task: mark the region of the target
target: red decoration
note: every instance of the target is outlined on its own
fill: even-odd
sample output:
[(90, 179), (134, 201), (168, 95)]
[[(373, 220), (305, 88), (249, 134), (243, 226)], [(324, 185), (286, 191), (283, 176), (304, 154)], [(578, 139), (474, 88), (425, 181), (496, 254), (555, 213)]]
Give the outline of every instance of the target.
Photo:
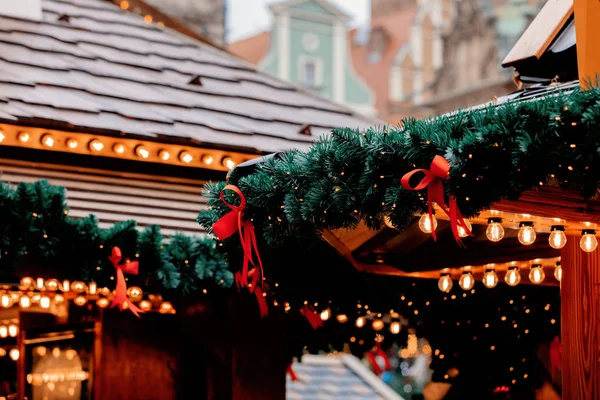
[(127, 287), (124, 275), (124, 273), (135, 275), (137, 275), (139, 270), (139, 262), (126, 260), (124, 264), (119, 264), (122, 260), (122, 253), (119, 247), (113, 247), (109, 259), (115, 268), (116, 269), (117, 281), (115, 295), (112, 301), (111, 307), (118, 306), (121, 311), (122, 311), (126, 302), (128, 307), (138, 318), (140, 313), (145, 312), (133, 304), (127, 297)]
[(305, 305), (299, 310), (302, 314), (307, 320), (312, 327), (315, 330), (323, 325), (323, 322), (319, 315), (315, 313), (315, 311), (312, 306), (306, 305)]
[(557, 377), (557, 372), (561, 372), (562, 349), (562, 345), (559, 338), (556, 336), (549, 346), (549, 355), (551, 367), (551, 372), (553, 381), (556, 381)]
[[(263, 265), (258, 250), (256, 235), (252, 221), (244, 217), (244, 211), (246, 207), (246, 200), (240, 189), (233, 185), (226, 185), (220, 193), (220, 199), (232, 210), (217, 221), (212, 227), (213, 231), (219, 240), (223, 240), (238, 232), (244, 255), (242, 269), (235, 274), (235, 281), (238, 289), (246, 288), (257, 297), (260, 309), (261, 318), (268, 315), (268, 308), (265, 297), (263, 295), (264, 288), (263, 281)], [(229, 203), (225, 200), (224, 194), (225, 190), (231, 190), (239, 196), (240, 200), (240, 205), (236, 206)], [(249, 271), (250, 265), (254, 268)], [(251, 277), (251, 282), (247, 279)]]
[[(404, 175), (401, 179), (401, 184), (405, 189), (417, 191), (427, 188), (428, 192), (428, 212), (430, 220), (433, 220), (433, 201), (448, 215), (453, 235), (459, 245), (464, 246), (458, 232), (458, 226), (462, 227), (469, 236), (473, 236), (471, 232), (464, 222), (464, 218), (460, 212), (456, 203), (456, 199), (452, 196), (449, 196), (449, 207), (446, 206), (445, 197), (442, 180), (447, 180), (449, 176), (450, 165), (444, 157), (437, 155), (433, 159), (429, 170), (425, 169), (416, 169)], [(426, 175), (416, 186), (412, 187), (409, 182), (411, 177), (418, 172), (422, 172)], [(434, 240), (438, 240), (434, 229), (432, 233)]]
[[(373, 350), (367, 353), (366, 356), (371, 366), (374, 373), (378, 376), (382, 374), (385, 371), (388, 371), (392, 369), (389, 359), (385, 353), (381, 348), (381, 345), (378, 341), (373, 349)], [(377, 355), (383, 360), (385, 370), (383, 369), (377, 361)]]
[(290, 377), (293, 382), (297, 381), (299, 380), (293, 369), (292, 364), (293, 363), (290, 363), (287, 368), (286, 372)]

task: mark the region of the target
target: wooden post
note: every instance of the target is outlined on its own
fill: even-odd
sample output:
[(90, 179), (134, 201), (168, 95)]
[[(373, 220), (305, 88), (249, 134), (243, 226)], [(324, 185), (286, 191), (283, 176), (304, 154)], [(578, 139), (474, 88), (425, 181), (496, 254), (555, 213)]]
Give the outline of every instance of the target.
[(561, 284), (561, 328), (563, 349), (562, 356), (562, 391), (564, 400), (577, 400), (600, 399), (600, 250), (590, 253), (585, 253), (579, 246), (580, 237), (568, 237), (567, 245), (561, 250), (561, 262), (563, 270), (563, 276)]
[(597, 23), (600, 21), (600, 2), (597, 0), (574, 0), (574, 9), (576, 32), (577, 54), (579, 79), (583, 89), (588, 85), (584, 84), (589, 80), (594, 84), (600, 71), (600, 42), (598, 39), (600, 36), (600, 24)]

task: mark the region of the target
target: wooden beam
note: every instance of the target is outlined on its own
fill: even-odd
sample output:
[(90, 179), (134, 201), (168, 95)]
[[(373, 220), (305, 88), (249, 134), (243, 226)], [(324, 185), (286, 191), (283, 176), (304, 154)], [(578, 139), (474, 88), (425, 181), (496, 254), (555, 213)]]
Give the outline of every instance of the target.
[(597, 39), (600, 38), (600, 2), (597, 0), (574, 0), (577, 52), (577, 56), (580, 85), (584, 89), (588, 87), (588, 83), (595, 84), (600, 72), (600, 41)]

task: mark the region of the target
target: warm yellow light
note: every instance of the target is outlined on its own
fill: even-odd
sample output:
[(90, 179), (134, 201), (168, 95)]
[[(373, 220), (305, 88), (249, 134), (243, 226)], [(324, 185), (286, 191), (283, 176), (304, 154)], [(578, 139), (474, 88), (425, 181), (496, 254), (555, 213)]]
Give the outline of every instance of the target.
[(67, 360), (74, 360), (77, 355), (77, 351), (73, 349), (70, 349), (65, 352), (65, 357), (66, 355)]
[(380, 319), (375, 319), (374, 321), (373, 319), (372, 326), (373, 330), (378, 331), (382, 330), (383, 329), (385, 325), (383, 321)]
[(423, 214), (420, 218), (418, 224), (419, 228), (425, 233), (432, 233), (437, 227), (437, 220), (435, 216), (436, 215), (432, 215), (430, 220), (429, 214)]
[(224, 157), (221, 162), (223, 166), (229, 169), (233, 169), (234, 168), (236, 164), (235, 163), (231, 157)]
[(0, 143), (2, 143), (5, 138), (5, 135), (3, 131), (0, 131)]
[(515, 286), (520, 282), (521, 278), (520, 272), (518, 267), (510, 267), (507, 272), (505, 276), (505, 282), (510, 286)]
[(555, 225), (551, 227), (551, 232), (549, 236), (549, 243), (552, 248), (556, 249), (560, 249), (564, 247), (567, 243), (567, 239), (564, 226)]
[(179, 157), (180, 161), (181, 161), (188, 164), (192, 162), (193, 161), (193, 157), (190, 153), (186, 151), (182, 151), (179, 155)]
[(14, 324), (10, 324), (8, 327), (8, 335), (11, 337), (15, 337), (18, 335), (19, 329), (18, 325)]
[(336, 318), (339, 323), (346, 323), (348, 321), (348, 317), (344, 314), (338, 314)]
[(8, 308), (12, 306), (13, 305), (13, 301), (11, 296), (8, 294), (2, 294), (0, 297), (0, 306), (2, 306), (4, 308)]
[(560, 282), (562, 279), (562, 270), (561, 263), (557, 261), (556, 266), (554, 272), (554, 276), (556, 280)]
[(56, 347), (54, 349), (53, 347), (52, 354), (54, 358), (59, 358), (60, 356), (60, 352), (61, 354), (60, 348)]
[(142, 145), (138, 145), (135, 149), (135, 151), (136, 155), (142, 158), (146, 159), (148, 158), (150, 153), (146, 147)]
[(91, 295), (96, 295), (97, 293), (97, 286), (96, 282), (90, 282), (88, 286), (88, 293)]
[(331, 311), (328, 309), (326, 309), (322, 311), (320, 315), (321, 319), (321, 320), (326, 321), (330, 318), (331, 314)]
[(74, 299), (74, 303), (79, 306), (82, 306), (86, 304), (87, 302), (87, 300), (85, 296), (80, 296), (82, 295), (78, 296)]
[(211, 165), (213, 163), (214, 159), (211, 155), (204, 155), (202, 158), (202, 162), (206, 164), (207, 165)]
[(63, 296), (60, 294), (56, 294), (54, 298), (55, 303), (58, 304), (62, 303), (64, 300), (64, 296)]
[(75, 292), (76, 293), (82, 293), (86, 291), (87, 287), (85, 283), (80, 281), (73, 281), (71, 285), (71, 290)]
[(148, 14), (149, 15), (145, 15), (144, 20), (147, 24), (150, 24), (152, 22), (153, 18), (152, 16)]
[(98, 299), (96, 303), (98, 307), (103, 308), (104, 308), (108, 307), (109, 303), (110, 303), (108, 299), (103, 297), (103, 298)]
[(494, 269), (487, 269), (484, 274), (482, 282), (487, 288), (493, 288), (497, 285), (499, 280), (497, 275)]
[(131, 301), (136, 302), (142, 300), (143, 296), (143, 292), (141, 288), (136, 286), (132, 286), (127, 289), (127, 294)]
[(146, 300), (142, 300), (139, 304), (139, 308), (143, 310), (144, 311), (150, 311), (152, 308), (152, 304), (150, 301)]
[(473, 276), (471, 272), (469, 271), (464, 271), (461, 275), (460, 279), (459, 280), (459, 286), (464, 290), (471, 290), (474, 285), (475, 281)]
[(55, 143), (55, 141), (54, 137), (50, 134), (44, 134), (41, 139), (41, 143), (47, 147), (53, 147)]
[(19, 303), (21, 308), (29, 308), (31, 305), (31, 298), (27, 297), (29, 296), (24, 295), (19, 299)]
[(64, 280), (62, 284), (62, 291), (65, 292), (69, 291), (70, 289), (70, 284), (69, 280)]
[(361, 328), (365, 326), (366, 322), (366, 318), (361, 316), (356, 319), (355, 326), (359, 328)]
[(450, 274), (445, 273), (447, 274), (442, 274), (438, 282), (438, 287), (441, 291), (445, 293), (449, 293), (453, 285), (453, 282)]
[(25, 289), (27, 289), (31, 287), (34, 283), (34, 282), (33, 278), (29, 277), (23, 277), (20, 282), (20, 286)]
[(59, 284), (58, 280), (54, 279), (50, 279), (46, 281), (45, 284), (46, 289), (51, 291), (55, 291), (59, 289)]
[(597, 249), (598, 243), (596, 236), (596, 232), (593, 230), (585, 230), (583, 231), (582, 232), (582, 237), (580, 241), (580, 246), (583, 251), (588, 252), (592, 252)]
[(462, 226), (458, 226), (457, 228), (459, 236), (459, 237), (464, 238), (470, 235), (469, 234), (471, 231), (472, 233), (472, 226), (469, 220), (465, 218), (465, 219), (462, 220), (468, 229), (468, 233)]
[(0, 325), (0, 338), (6, 338), (8, 335), (8, 327), (5, 325)]
[(20, 142), (25, 143), (29, 142), (30, 138), (31, 138), (29, 133), (27, 132), (20, 132), (17, 137), (17, 138)]
[(39, 301), (41, 307), (45, 309), (46, 309), (50, 308), (51, 302), (50, 298), (47, 296), (42, 296)]
[(43, 290), (45, 287), (44, 283), (44, 279), (42, 278), (37, 278), (36, 281), (36, 289), (41, 290)]
[(486, 230), (486, 236), (489, 240), (493, 242), (497, 242), (501, 240), (504, 236), (504, 229), (502, 225), (502, 220), (499, 218), (488, 218), (488, 226)]
[(533, 264), (531, 268), (529, 275), (529, 278), (532, 283), (537, 284), (539, 284), (544, 281), (545, 275), (543, 268), (541, 264)]
[(126, 149), (125, 145), (121, 143), (115, 143), (113, 146), (113, 151), (116, 153), (121, 155), (125, 153)]
[(160, 150), (158, 154), (159, 158), (164, 161), (168, 161), (171, 157), (171, 155), (169, 151), (162, 149), (164, 150)]
[(125, 0), (124, 0), (120, 2), (120, 7), (125, 10), (129, 8), (129, 2)]
[(390, 324), (390, 332), (393, 334), (399, 334), (401, 330), (401, 326), (400, 322), (396, 321), (395, 321)]
[(68, 138), (66, 142), (67, 147), (71, 149), (73, 149), (77, 148), (79, 144), (77, 140), (72, 138)]
[(17, 361), (19, 358), (20, 354), (18, 349), (14, 348), (9, 351), (9, 356), (13, 361)]
[(43, 346), (39, 346), (35, 348), (36, 353), (40, 356), (42, 357), (45, 356), (47, 352), (47, 348)]
[(99, 152), (103, 150), (104, 146), (104, 145), (100, 140), (94, 139), (89, 142), (89, 147), (91, 151)]
[(536, 233), (533, 227), (533, 222), (520, 222), (520, 228), (518, 234), (518, 239), (521, 244), (526, 245), (530, 245), (535, 242), (536, 237)]
[(164, 314), (175, 313), (175, 311), (171, 303), (169, 302), (164, 302), (162, 303), (161, 304), (159, 310), (160, 313)]

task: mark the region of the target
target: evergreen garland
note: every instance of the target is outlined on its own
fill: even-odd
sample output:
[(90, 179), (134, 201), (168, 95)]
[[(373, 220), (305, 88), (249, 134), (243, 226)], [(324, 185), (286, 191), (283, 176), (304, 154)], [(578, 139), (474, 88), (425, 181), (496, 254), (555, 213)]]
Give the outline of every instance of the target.
[(233, 282), (233, 275), (228, 269), (224, 258), (216, 249), (214, 240), (207, 238), (193, 238), (178, 234), (165, 241), (157, 225), (152, 225), (139, 232), (134, 221), (119, 222), (109, 229), (100, 228), (96, 217), (92, 215), (79, 219), (69, 217), (63, 188), (54, 186), (44, 180), (33, 183), (21, 183), (13, 190), (8, 185), (0, 183), (0, 276), (5, 282), (14, 280), (16, 276), (33, 270), (41, 276), (74, 280), (96, 281), (99, 285), (111, 287), (115, 284), (110, 279), (115, 270), (107, 259), (113, 246), (121, 247), (124, 257), (140, 260), (140, 275), (128, 277), (130, 283), (174, 295), (186, 295), (211, 286), (230, 287)]
[[(416, 168), (428, 168), (435, 155), (443, 155), (451, 164), (450, 179), (444, 183), (445, 193), (454, 195), (464, 216), (471, 217), (502, 199), (516, 199), (525, 191), (540, 185), (550, 185), (578, 191), (588, 198), (596, 195), (599, 187), (600, 167), (600, 89), (594, 88), (587, 91), (562, 92), (557, 90), (540, 99), (513, 102), (455, 113), (426, 120), (408, 119), (397, 129), (373, 128), (363, 132), (347, 128), (334, 130), (330, 136), (315, 143), (307, 152), (289, 151), (266, 158), (254, 168), (238, 168), (231, 173), (228, 182), (239, 187), (247, 199), (247, 217), (252, 219), (266, 246), (278, 249), (289, 244), (297, 248), (313, 242), (324, 229), (353, 228), (362, 220), (371, 228), (378, 230), (387, 216), (400, 232), (413, 222), (415, 216), (426, 210), (426, 193), (405, 190), (400, 184), (400, 177)], [(218, 198), (225, 182), (207, 184), (204, 189), (211, 208), (198, 214), (198, 222), (208, 229), (230, 209)], [(223, 247), (230, 255), (239, 252), (239, 239), (226, 240)], [(240, 202), (233, 193), (226, 193), (229, 202)]]

